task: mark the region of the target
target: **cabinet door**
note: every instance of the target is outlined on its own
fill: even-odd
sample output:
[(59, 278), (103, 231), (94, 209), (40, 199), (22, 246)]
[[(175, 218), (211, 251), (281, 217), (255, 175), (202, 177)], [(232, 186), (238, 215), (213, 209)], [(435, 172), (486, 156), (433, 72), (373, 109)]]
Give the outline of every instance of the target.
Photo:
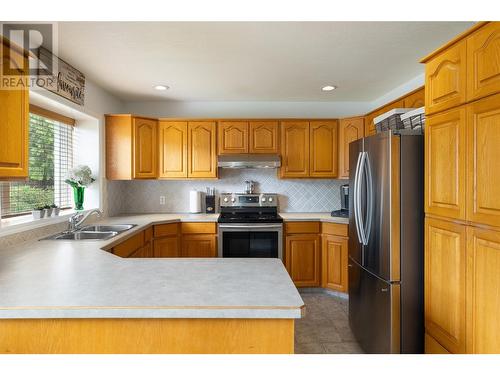
[(491, 22), (478, 30), (467, 38), (467, 100), (470, 101), (495, 93), (500, 92), (500, 22)]
[(154, 257), (157, 258), (180, 257), (180, 253), (179, 238), (178, 236), (171, 236), (169, 237), (158, 238), (154, 239)]
[(373, 121), (375, 117), (380, 113), (377, 112), (366, 115), (364, 118), (364, 134), (365, 136), (369, 136), (375, 134), (376, 132), (375, 126)]
[(160, 121), (159, 124), (159, 178), (187, 178), (187, 147), (187, 122), (182, 122)]
[(216, 245), (216, 236), (209, 234), (196, 234), (194, 235), (186, 235), (182, 236), (182, 257), (195, 257), (200, 258), (215, 257), (217, 256)]
[(286, 121), (281, 123), (281, 136), (282, 158), (282, 165), (280, 169), (280, 173), (281, 177), (288, 177), (292, 178), (297, 177), (309, 177), (309, 122), (305, 121)]
[(292, 279), (297, 287), (315, 287), (320, 286), (320, 250), (319, 235), (311, 234), (299, 234), (297, 235), (290, 235), (286, 237), (286, 255), (285, 259), (286, 267)]
[(275, 154), (279, 152), (279, 134), (278, 132), (279, 126), (278, 122), (270, 121), (251, 121), (249, 124), (250, 137), (249, 150), (250, 153), (254, 153)]
[(310, 169), (309, 173), (310, 177), (322, 177), (335, 178), (338, 174), (338, 121), (310, 121)]
[(248, 137), (249, 127), (248, 122), (240, 121), (219, 121), (218, 136), (218, 140), (219, 154), (237, 154), (248, 153)]
[(134, 124), (134, 178), (138, 179), (157, 178), (157, 150), (158, 146), (157, 141), (157, 121), (149, 119), (139, 118), (134, 118), (133, 122)]
[(217, 178), (216, 138), (216, 123), (209, 121), (202, 121), (198, 122), (188, 122), (188, 177), (195, 178)]
[(130, 256), (130, 258), (149, 258), (153, 257), (152, 245), (151, 242), (147, 242), (146, 244)]
[(467, 231), (467, 254), (468, 258), (467, 281), (467, 353), (500, 354), (500, 321), (499, 317), (500, 305), (500, 233), (468, 226)]
[(467, 220), (474, 222), (487, 224), (500, 227), (500, 175), (499, 171), (500, 161), (500, 95), (495, 95), (475, 102), (467, 106)]
[(322, 241), (322, 254), (321, 258), (322, 268), (322, 287), (331, 289), (343, 292), (347, 292), (348, 272), (348, 239), (344, 237), (333, 236), (329, 235), (324, 235)]
[(144, 232), (140, 232), (114, 247), (112, 252), (116, 255), (124, 258), (128, 257), (132, 255), (144, 246)]
[(419, 108), (425, 106), (425, 89), (423, 88), (407, 96), (403, 99), (403, 107), (406, 108)]
[(447, 350), (452, 353), (465, 353), (466, 281), (466, 230), (465, 226), (435, 219), (426, 218), (425, 223), (425, 278), (424, 282), (425, 292), (425, 329), (433, 337)]
[(466, 122), (465, 107), (462, 106), (444, 113), (428, 117), (426, 122), (425, 141), (425, 209), (427, 213), (458, 219), (465, 220), (465, 184)]
[[(29, 136), (29, 91), (26, 87), (15, 90), (8, 88), (3, 89), (0, 82), (0, 179), (7, 178), (24, 178), (28, 176), (28, 160), (29, 152), (28, 148)], [(2, 54), (0, 61), (0, 69), (4, 70), (4, 66), (14, 69), (14, 73), (20, 76), (12, 76), (18, 78), (25, 73), (24, 67), (28, 65), (27, 60), (23, 55), (11, 49), (10, 52), (10, 57), (2, 53), (8, 50), (6, 45), (0, 45), (0, 51)]]
[(344, 119), (340, 120), (339, 133), (339, 178), (349, 178), (349, 143), (354, 141), (363, 137), (364, 131), (364, 117), (357, 117), (353, 118)]
[(430, 114), (454, 107), (464, 103), (466, 99), (466, 41), (464, 40), (442, 52), (427, 62), (425, 67), (426, 77), (425, 83), (426, 99), (425, 97), (426, 114)]

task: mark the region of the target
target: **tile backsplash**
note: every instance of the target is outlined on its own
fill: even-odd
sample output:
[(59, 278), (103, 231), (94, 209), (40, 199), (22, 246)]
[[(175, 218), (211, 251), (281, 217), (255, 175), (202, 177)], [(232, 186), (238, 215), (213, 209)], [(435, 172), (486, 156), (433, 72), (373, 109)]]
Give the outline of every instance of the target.
[[(246, 179), (256, 181), (256, 192), (275, 193), (279, 194), (279, 207), (281, 212), (326, 212), (340, 208), (340, 185), (347, 183), (347, 180), (319, 179), (277, 179), (277, 170), (241, 169), (219, 169), (220, 175), (218, 180), (197, 180), (169, 181), (161, 180), (107, 181), (109, 215), (115, 215), (123, 213), (132, 213), (189, 212), (189, 190), (196, 190), (205, 192), (207, 187), (215, 187), (217, 193), (232, 192), (243, 192)], [(166, 205), (160, 205), (160, 196), (166, 196)]]

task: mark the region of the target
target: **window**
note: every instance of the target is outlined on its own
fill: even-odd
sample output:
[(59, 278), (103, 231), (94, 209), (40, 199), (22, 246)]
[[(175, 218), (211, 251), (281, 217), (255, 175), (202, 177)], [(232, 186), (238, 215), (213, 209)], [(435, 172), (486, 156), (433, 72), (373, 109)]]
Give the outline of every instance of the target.
[[(30, 213), (33, 208), (54, 204), (63, 209), (72, 207), (72, 190), (64, 181), (67, 171), (73, 167), (73, 126), (60, 121), (55, 120), (56, 116), (51, 116), (49, 111), (33, 111), (30, 107), (29, 140), (29, 178), (24, 181), (0, 182), (0, 206), (2, 218)], [(40, 113), (49, 115), (40, 115)]]

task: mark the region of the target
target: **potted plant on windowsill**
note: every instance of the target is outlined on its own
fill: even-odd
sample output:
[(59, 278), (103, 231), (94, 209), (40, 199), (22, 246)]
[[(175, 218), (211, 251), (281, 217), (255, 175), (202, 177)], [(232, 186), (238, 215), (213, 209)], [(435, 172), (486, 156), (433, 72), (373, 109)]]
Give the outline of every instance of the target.
[(35, 207), (37, 208), (33, 208), (32, 213), (33, 219), (40, 219), (44, 217), (45, 211), (44, 207)]
[(53, 216), (59, 216), (60, 209), (57, 205), (53, 204), (51, 205)]
[(44, 208), (45, 213), (45, 217), (51, 217), (52, 215), (52, 207), (49, 205), (45, 205)]
[(65, 182), (71, 186), (72, 186), (74, 195), (75, 210), (83, 210), (84, 194), (85, 188), (95, 181), (95, 179), (92, 175), (92, 172), (89, 166), (84, 165), (80, 165), (70, 170), (67, 175)]

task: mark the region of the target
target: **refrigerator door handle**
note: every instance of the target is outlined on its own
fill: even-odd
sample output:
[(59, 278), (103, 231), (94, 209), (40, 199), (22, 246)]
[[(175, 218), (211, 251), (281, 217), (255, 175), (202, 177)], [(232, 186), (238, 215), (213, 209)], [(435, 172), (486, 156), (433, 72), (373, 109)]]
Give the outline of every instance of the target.
[[(362, 190), (361, 188), (363, 184), (364, 167), (366, 160), (367, 156), (367, 152), (361, 152), (360, 166), (357, 178), (358, 180), (357, 185), (357, 189), (355, 192), (355, 199), (357, 202), (357, 211), (356, 215), (358, 219), (360, 241), (363, 245), (367, 245), (367, 240), (365, 234), (365, 226), (363, 217), (363, 213), (361, 208), (362, 200)], [(364, 264), (364, 251), (362, 251), (362, 264)]]
[(358, 236), (359, 243), (363, 243), (361, 235), (361, 227), (359, 221), (360, 216), (359, 211), (358, 191), (359, 189), (359, 176), (361, 160), (363, 152), (359, 152), (358, 156), (356, 168), (354, 176), (354, 184), (353, 201), (354, 215), (354, 219), (356, 227), (356, 232)]
[(367, 152), (365, 152), (364, 162), (362, 166), (362, 173), (366, 171), (367, 199), (367, 205), (366, 224), (363, 228), (364, 241), (363, 245), (368, 245), (371, 230), (373, 211), (374, 200), (373, 197), (373, 183), (372, 174), (371, 170), (369, 157)]

